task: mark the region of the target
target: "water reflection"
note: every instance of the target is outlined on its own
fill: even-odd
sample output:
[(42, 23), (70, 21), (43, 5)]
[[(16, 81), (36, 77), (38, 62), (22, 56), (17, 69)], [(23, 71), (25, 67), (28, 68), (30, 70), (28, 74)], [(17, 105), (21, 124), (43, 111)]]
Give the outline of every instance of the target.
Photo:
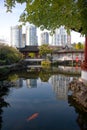
[(76, 103), (73, 99), (72, 95), (69, 95), (68, 98), (68, 102), (70, 106), (75, 108), (75, 113), (76, 111), (77, 115), (76, 121), (78, 125), (80, 128), (80, 130), (87, 130), (87, 113), (81, 110), (81, 109), (80, 105)]
[(3, 118), (2, 120), (3, 109), (4, 107), (8, 107), (9, 105), (9, 103), (5, 101), (4, 96), (8, 95), (9, 91), (9, 87), (8, 89), (9, 84), (5, 85), (7, 82), (3, 81), (0, 81), (0, 130), (2, 128)]
[(23, 87), (23, 78), (19, 78), (19, 80), (17, 80), (16, 84), (18, 85), (15, 85), (19, 88)]
[(26, 86), (29, 88), (36, 88), (37, 86), (37, 79), (26, 79)]
[(58, 66), (58, 69), (65, 72), (76, 72), (80, 73), (81, 71), (81, 66), (80, 68), (77, 64), (75, 67), (71, 66), (73, 67), (67, 66)]
[[(25, 130), (52, 130), (50, 129), (57, 130), (59, 129), (64, 130), (86, 130), (87, 126), (87, 115), (78, 109), (75, 102), (71, 100), (71, 95), (68, 94), (68, 84), (75, 78), (79, 79), (78, 78), (78, 77), (71, 75), (73, 76), (68, 76), (61, 74), (54, 73), (50, 71), (46, 73), (42, 71), (38, 73), (33, 72), (33, 74), (31, 73), (21, 72), (20, 74), (18, 73), (12, 74), (8, 76), (8, 80), (14, 83), (16, 85), (13, 87), (7, 87), (5, 88), (0, 86), (0, 126), (1, 130), (20, 130), (18, 129)], [(6, 109), (3, 108), (7, 107)], [(10, 103), (10, 107), (7, 106), (9, 106)], [(8, 118), (5, 117), (7, 116)]]
[(68, 94), (68, 87), (69, 81), (70, 83), (73, 79), (73, 77), (70, 77), (62, 75), (53, 75), (50, 79), (50, 81), (52, 85), (53, 90), (56, 94), (56, 98), (59, 99), (63, 100), (67, 100)]

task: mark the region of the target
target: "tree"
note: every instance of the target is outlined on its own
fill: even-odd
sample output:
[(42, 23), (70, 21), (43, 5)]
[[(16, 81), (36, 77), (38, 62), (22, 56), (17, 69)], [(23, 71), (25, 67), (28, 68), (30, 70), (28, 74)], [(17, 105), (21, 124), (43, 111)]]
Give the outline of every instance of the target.
[(74, 49), (80, 50), (78, 49), (84, 49), (84, 44), (80, 42), (76, 43), (73, 44)]
[(15, 48), (11, 47), (7, 45), (0, 44), (0, 64), (10, 64), (15, 63), (19, 61), (23, 58), (22, 54)]
[(72, 29), (76, 31), (81, 32), (83, 34), (87, 35), (87, 17), (87, 0), (46, 0), (44, 3), (44, 0), (5, 0), (5, 6), (7, 7), (7, 11), (13, 10), (12, 9), (12, 7), (14, 7), (16, 3), (17, 2), (23, 4), (21, 3), (26, 3), (26, 7), (24, 11), (23, 12), (20, 17), (20, 21), (25, 22), (29, 22), (34, 24), (42, 29), (46, 28), (47, 29), (53, 31), (60, 26), (63, 25), (68, 29)]
[(78, 42), (78, 47), (79, 49), (83, 49), (83, 46), (81, 42)]
[(49, 45), (45, 44), (44, 44), (40, 46), (39, 49), (39, 53), (40, 55), (45, 57), (46, 59), (47, 54), (51, 54), (52, 52), (52, 50)]

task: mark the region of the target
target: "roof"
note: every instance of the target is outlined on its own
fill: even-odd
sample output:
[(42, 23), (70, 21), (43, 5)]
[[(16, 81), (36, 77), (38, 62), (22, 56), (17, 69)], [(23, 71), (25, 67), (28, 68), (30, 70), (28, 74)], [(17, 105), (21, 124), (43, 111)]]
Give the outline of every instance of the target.
[(25, 46), (24, 48), (20, 48), (19, 51), (22, 52), (39, 52), (39, 50), (38, 46)]
[(66, 53), (84, 53), (84, 50), (61, 50), (59, 51), (55, 51), (53, 52), (59, 54)]

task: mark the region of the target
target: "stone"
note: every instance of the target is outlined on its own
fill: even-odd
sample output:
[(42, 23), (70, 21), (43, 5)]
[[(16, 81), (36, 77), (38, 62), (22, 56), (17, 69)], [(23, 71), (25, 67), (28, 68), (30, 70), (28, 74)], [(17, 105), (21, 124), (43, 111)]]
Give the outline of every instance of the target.
[(72, 91), (72, 96), (75, 101), (79, 104), (80, 104), (80, 106), (84, 107), (87, 112), (87, 87), (84, 83), (83, 81), (82, 83), (82, 81), (78, 79), (79, 80), (73, 80), (73, 81), (69, 83), (68, 90), (71, 91)]

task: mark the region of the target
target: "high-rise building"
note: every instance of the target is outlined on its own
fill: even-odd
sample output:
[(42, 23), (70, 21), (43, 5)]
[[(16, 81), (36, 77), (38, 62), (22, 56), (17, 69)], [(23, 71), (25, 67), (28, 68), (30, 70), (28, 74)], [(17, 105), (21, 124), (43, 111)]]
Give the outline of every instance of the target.
[(44, 44), (49, 44), (49, 36), (48, 32), (45, 32), (41, 33), (41, 39), (40, 37), (41, 41), (41, 45)]
[(33, 25), (28, 25), (26, 28), (26, 45), (30, 45), (34, 46), (38, 45), (37, 36), (37, 28)]
[(65, 30), (64, 26), (59, 27), (61, 28), (56, 29), (54, 34), (52, 38), (52, 45), (57, 46), (61, 46), (70, 45), (71, 43), (71, 35), (68, 34), (66, 28)]
[(67, 37), (67, 45), (70, 45), (71, 43), (71, 35), (68, 34)]
[(26, 42), (26, 34), (22, 34), (22, 44), (25, 48)]
[(10, 43), (11, 41), (11, 46), (19, 48), (22, 48), (23, 47), (22, 42), (22, 27), (17, 26), (13, 26), (12, 28), (11, 26), (11, 39)]

